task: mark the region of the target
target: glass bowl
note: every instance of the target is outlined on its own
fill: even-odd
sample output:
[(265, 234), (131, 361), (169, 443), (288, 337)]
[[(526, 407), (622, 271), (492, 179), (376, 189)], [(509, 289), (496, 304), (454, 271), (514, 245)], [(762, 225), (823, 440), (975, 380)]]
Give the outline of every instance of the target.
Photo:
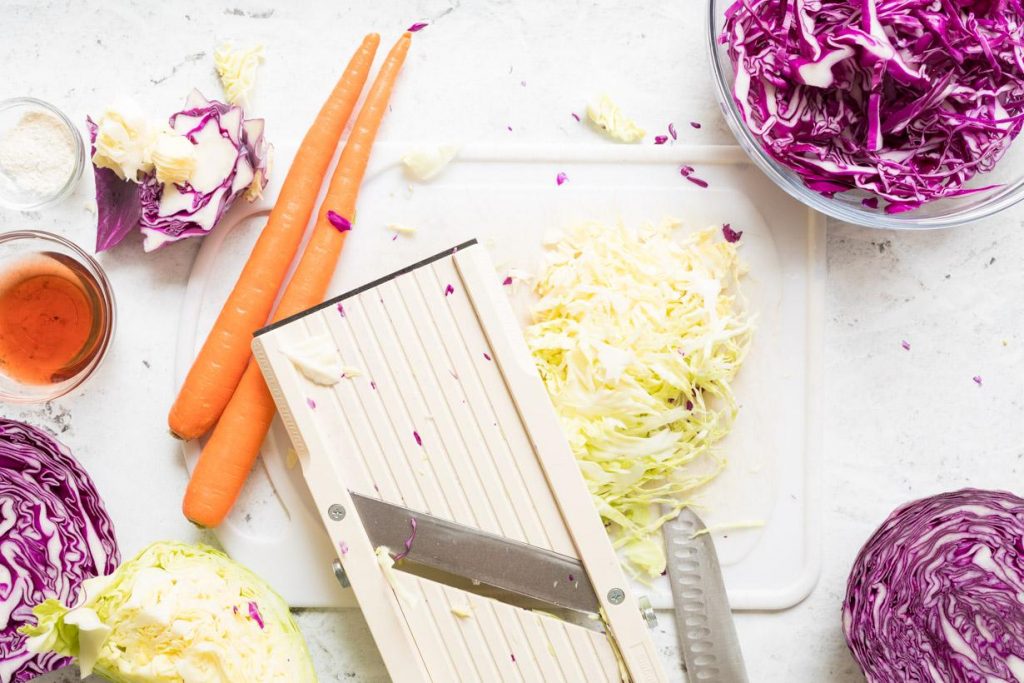
[(733, 4), (733, 0), (708, 0), (708, 15), (706, 20), (707, 40), (715, 90), (727, 123), (741, 147), (758, 167), (784, 191), (806, 205), (836, 219), (866, 227), (884, 229), (925, 229), (950, 227), (969, 223), (994, 214), (1015, 204), (1024, 199), (1024, 146), (1019, 139), (1012, 143), (1001, 160), (991, 172), (978, 174), (965, 186), (969, 188), (998, 184), (996, 188), (961, 197), (936, 200), (907, 213), (886, 214), (881, 204), (876, 210), (863, 205), (861, 200), (875, 195), (860, 191), (847, 191), (830, 198), (806, 187), (798, 175), (769, 156), (744, 122), (732, 96), (734, 72), (726, 47), (717, 41), (724, 25), (726, 9)]
[[(77, 388), (95, 372), (105, 356), (115, 329), (115, 302), (111, 285), (99, 264), (75, 244), (57, 235), (39, 231), (14, 231), (0, 234), (0, 404), (46, 402), (64, 395)], [(39, 334), (55, 334), (55, 327), (87, 310), (90, 314), (70, 339), (60, 342), (69, 345), (58, 358), (50, 358), (28, 370), (11, 355), (11, 349), (17, 348), (18, 361), (25, 361), (25, 354), (53, 353), (53, 344), (44, 345), (15, 323), (29, 318), (44, 319), (40, 311), (29, 303), (40, 290), (37, 286), (59, 291), (65, 305), (59, 318), (54, 314), (50, 319), (60, 322), (32, 329)], [(26, 341), (38, 343), (35, 349), (28, 351)], [(46, 285), (37, 284), (45, 279)]]
[[(81, 178), (86, 161), (85, 147), (80, 132), (61, 111), (49, 103), (33, 98), (15, 98), (0, 101), (0, 205), (23, 211), (35, 210), (57, 203), (71, 193)], [(30, 143), (12, 138), (5, 141), (6, 135), (29, 115), (49, 115), (59, 123), (59, 128), (67, 137), (67, 142), (71, 150), (65, 163), (57, 164), (57, 176), (53, 182), (38, 182), (34, 185), (19, 181), (16, 174), (5, 172), (5, 163), (17, 163), (20, 154), (14, 147)], [(12, 158), (5, 160), (3, 146), (9, 149)]]

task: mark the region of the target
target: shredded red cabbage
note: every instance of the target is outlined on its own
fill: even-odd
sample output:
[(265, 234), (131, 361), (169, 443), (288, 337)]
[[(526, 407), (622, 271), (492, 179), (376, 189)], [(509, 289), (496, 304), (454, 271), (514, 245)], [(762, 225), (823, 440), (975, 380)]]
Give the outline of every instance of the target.
[(409, 523), (410, 521), (411, 532), (409, 537), (405, 539), (404, 544), (405, 550), (393, 557), (393, 561), (397, 562), (407, 557), (411, 550), (417, 534), (417, 520), (414, 518), (410, 518)]
[(573, 118), (574, 118), (576, 122), (580, 122), (581, 120), (580, 116), (574, 112), (571, 113), (571, 114)]
[(902, 683), (906, 681), (999, 681), (1021, 683), (1020, 662), (1024, 660), (1024, 566), (1021, 559), (1024, 534), (1024, 500), (1008, 492), (965, 489), (910, 502), (894, 511), (869, 539), (856, 558), (849, 577), (843, 609), (843, 625), (848, 645), (869, 683)]
[(911, 346), (909, 342), (905, 340), (904, 340), (902, 341), (901, 342), (901, 346), (905, 351), (909, 351), (911, 350)]
[(688, 181), (703, 188), (707, 188), (709, 186), (708, 182), (704, 180), (694, 176), (688, 174), (683, 176)]
[(675, 140), (677, 139), (677, 131), (674, 123), (668, 123), (668, 132), (672, 139)]
[(1019, 0), (736, 0), (725, 13), (725, 26), (718, 40), (726, 46), (736, 74), (732, 92), (742, 119), (770, 156), (796, 173), (809, 188), (827, 196), (858, 188), (887, 200), (888, 214), (912, 210), (927, 202), (993, 188), (964, 187), (977, 173), (991, 171), (1024, 125), (1024, 11)]
[(261, 630), (264, 629), (265, 625), (264, 621), (256, 603), (251, 600), (248, 604), (248, 611), (250, 616), (257, 624)]
[(414, 439), (418, 446), (422, 446), (423, 442), (419, 432), (414, 430), (413, 433)]
[(307, 398), (306, 401), (307, 406), (311, 409), (316, 409), (317, 405), (314, 399), (310, 398)]
[(417, 22), (406, 28), (407, 32), (413, 33), (418, 32), (425, 28), (429, 25), (428, 22)]
[(743, 231), (735, 231), (728, 222), (722, 226), (723, 239), (730, 243), (735, 243), (739, 241), (743, 235)]
[(511, 276), (506, 276), (504, 279), (502, 284), (505, 286), (510, 286), (513, 284), (513, 280)]
[(701, 129), (702, 125), (701, 123), (694, 121), (690, 121), (690, 126), (695, 129)]
[(972, 378), (973, 382), (977, 384), (978, 386), (982, 386), (983, 382), (981, 375), (977, 375)]
[(120, 558), (112, 524), (92, 481), (67, 448), (42, 431), (20, 422), (0, 417), (0, 591), (0, 680), (22, 682), (69, 664), (71, 660), (52, 653), (33, 655), (25, 649), (25, 637), (16, 632), (19, 627), (37, 623), (31, 609), (51, 597), (67, 604), (75, 604), (83, 580), (110, 573), (119, 565)]
[(447, 284), (444, 290), (444, 294), (446, 297), (454, 293), (454, 287), (451, 283)]
[(654, 145), (661, 145), (665, 144), (668, 140), (668, 135), (658, 135), (654, 137)]
[(556, 177), (556, 182), (559, 187), (568, 180), (568, 176), (563, 172), (559, 172)]
[(328, 210), (326, 216), (331, 225), (336, 228), (340, 232), (345, 232), (352, 229), (352, 224), (348, 219), (332, 210)]

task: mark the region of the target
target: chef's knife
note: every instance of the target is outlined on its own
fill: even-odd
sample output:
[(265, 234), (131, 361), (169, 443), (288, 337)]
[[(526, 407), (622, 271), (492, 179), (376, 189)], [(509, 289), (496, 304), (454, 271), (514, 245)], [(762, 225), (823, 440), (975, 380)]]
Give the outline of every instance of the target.
[(586, 572), (578, 559), (546, 549), (520, 542), (350, 491), (358, 515), (374, 547), (385, 546), (395, 555), (404, 554), (403, 561), (395, 566), (400, 570), (404, 563), (411, 563), (490, 586), (554, 606), (578, 611), (596, 613), (600, 605)]
[(705, 530), (705, 525), (691, 509), (685, 508), (677, 518), (665, 524), (663, 530), (666, 545), (668, 574), (673, 597), (677, 631), (683, 661), (689, 681), (693, 683), (747, 683), (748, 679), (735, 629), (713, 540)]

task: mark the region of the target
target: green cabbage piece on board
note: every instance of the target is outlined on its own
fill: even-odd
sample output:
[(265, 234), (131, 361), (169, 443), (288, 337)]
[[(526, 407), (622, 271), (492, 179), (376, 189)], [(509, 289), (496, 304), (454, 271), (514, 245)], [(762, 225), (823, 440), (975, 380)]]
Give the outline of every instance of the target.
[(160, 541), (151, 545), (110, 574), (85, 581), (76, 605), (70, 607), (51, 599), (33, 608), (38, 624), (22, 627), (30, 650), (76, 657), (83, 676), (94, 672), (116, 683), (238, 683), (244, 681), (303, 683), (317, 681), (306, 644), (284, 600), (265, 581), (221, 552), (207, 546)]
[(561, 421), (562, 427), (615, 547), (624, 555), (626, 568), (641, 578), (655, 578), (665, 570), (666, 558), (658, 529), (692, 500), (692, 494), (719, 472), (726, 462), (714, 446), (729, 432), (738, 410), (731, 385), (746, 356), (752, 336), (752, 322), (738, 287), (745, 270), (735, 245), (712, 229), (677, 236), (673, 222), (634, 230), (591, 223), (575, 227), (553, 244), (534, 286), (538, 299), (525, 335), (536, 364)]

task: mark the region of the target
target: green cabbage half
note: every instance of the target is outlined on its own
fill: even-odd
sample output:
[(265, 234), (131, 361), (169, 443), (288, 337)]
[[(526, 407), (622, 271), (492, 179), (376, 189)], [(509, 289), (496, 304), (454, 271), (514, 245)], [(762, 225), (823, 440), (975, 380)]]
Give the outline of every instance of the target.
[(534, 287), (539, 299), (525, 335), (575, 456), (616, 547), (623, 551), (629, 569), (655, 578), (665, 570), (665, 553), (656, 531), (690, 501), (691, 493), (714, 477), (725, 464), (713, 446), (728, 433), (737, 409), (730, 385), (748, 351), (752, 328), (737, 287), (743, 272), (735, 244), (720, 239), (712, 229), (676, 238), (672, 223), (638, 230), (589, 224), (577, 227), (555, 244)]
[(231, 683), (252, 682), (304, 683), (317, 681), (307, 648), (285, 601), (263, 580), (219, 551), (202, 545), (156, 542), (109, 575), (85, 581), (77, 604), (70, 608), (55, 600), (48, 600), (33, 609), (39, 624), (22, 628), (31, 650), (77, 657), (83, 676), (95, 672), (117, 683)]

